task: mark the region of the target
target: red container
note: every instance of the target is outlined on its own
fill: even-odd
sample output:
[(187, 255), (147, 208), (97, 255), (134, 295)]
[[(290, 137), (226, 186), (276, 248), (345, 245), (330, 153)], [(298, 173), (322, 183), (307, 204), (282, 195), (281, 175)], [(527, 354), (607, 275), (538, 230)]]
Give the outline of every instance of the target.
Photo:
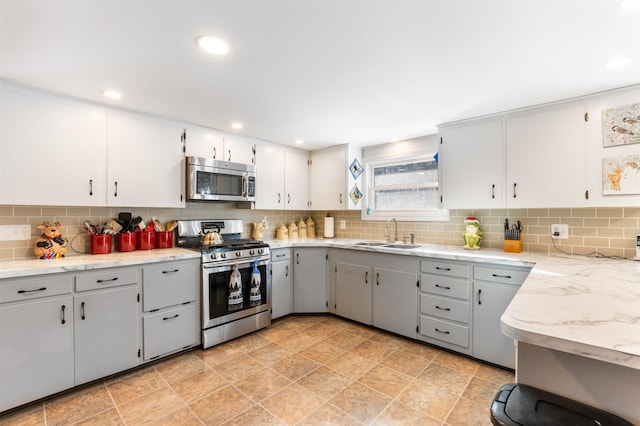
[(173, 231), (156, 231), (156, 248), (161, 249), (168, 248), (172, 248), (173, 244)]
[(130, 252), (136, 250), (136, 233), (118, 233), (117, 238), (118, 236), (118, 252)]
[(112, 250), (112, 235), (108, 234), (89, 234), (90, 240), (90, 252), (92, 255), (105, 254), (110, 254)]
[(155, 232), (137, 232), (137, 250), (150, 250), (155, 248), (156, 242), (156, 237)]

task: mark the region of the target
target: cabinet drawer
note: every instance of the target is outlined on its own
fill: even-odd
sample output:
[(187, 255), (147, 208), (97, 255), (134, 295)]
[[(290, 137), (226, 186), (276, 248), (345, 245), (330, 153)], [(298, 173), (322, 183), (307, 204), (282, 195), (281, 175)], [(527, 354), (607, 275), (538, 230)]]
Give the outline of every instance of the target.
[(291, 260), (291, 250), (289, 249), (273, 249), (271, 252), (271, 262)]
[(144, 359), (146, 360), (171, 352), (195, 345), (199, 344), (200, 329), (198, 309), (195, 303), (143, 316), (144, 350)]
[(78, 292), (105, 288), (119, 286), (134, 284), (138, 283), (139, 279), (139, 269), (135, 268), (124, 269), (116, 268), (111, 269), (106, 269), (100, 272), (80, 273), (76, 276), (76, 283), (75, 287)]
[(452, 278), (429, 274), (421, 274), (421, 291), (465, 300), (469, 300), (469, 294), (470, 290), (469, 281), (466, 279), (462, 279)]
[(506, 284), (521, 285), (529, 274), (529, 271), (486, 267), (474, 266), (474, 279), (487, 281), (504, 283)]
[(468, 324), (469, 320), (469, 303), (458, 300), (424, 294), (421, 294), (420, 312), (427, 315), (433, 316)]
[(421, 315), (420, 318), (420, 333), (425, 336), (451, 343), (465, 348), (469, 348), (469, 327), (452, 323), (452, 322), (437, 319)]
[(167, 262), (144, 266), (143, 269), (143, 311), (147, 312), (198, 300), (197, 299), (200, 277), (199, 262), (194, 260)]
[(449, 276), (463, 278), (469, 278), (469, 269), (468, 265), (456, 263), (435, 261), (425, 260), (421, 260), (421, 272), (424, 272)]
[(63, 275), (59, 276), (53, 275), (49, 275), (45, 278), (25, 278), (6, 280), (0, 281), (0, 303), (12, 302), (56, 295), (71, 293), (73, 290), (73, 275)]

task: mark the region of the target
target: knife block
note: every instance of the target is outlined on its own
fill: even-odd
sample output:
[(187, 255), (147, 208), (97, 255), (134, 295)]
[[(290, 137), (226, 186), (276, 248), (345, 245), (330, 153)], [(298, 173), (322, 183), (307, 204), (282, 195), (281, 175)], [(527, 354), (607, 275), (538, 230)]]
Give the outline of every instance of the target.
[(504, 252), (520, 253), (522, 250), (522, 244), (521, 240), (504, 240)]

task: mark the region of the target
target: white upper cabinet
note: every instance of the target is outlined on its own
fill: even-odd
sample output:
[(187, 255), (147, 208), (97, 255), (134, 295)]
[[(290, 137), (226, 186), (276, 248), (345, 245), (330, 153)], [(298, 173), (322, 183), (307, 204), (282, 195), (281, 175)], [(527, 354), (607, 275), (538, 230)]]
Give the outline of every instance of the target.
[(113, 113), (108, 116), (108, 136), (109, 140), (107, 157), (108, 171), (108, 204), (112, 206), (147, 207), (184, 207), (184, 184), (185, 174), (184, 170), (182, 134), (184, 130), (176, 125)]
[(2, 90), (0, 95), (0, 198), (2, 204), (24, 204), (93, 206), (106, 204), (106, 168), (105, 157), (107, 140), (105, 113), (90, 105), (78, 103), (70, 100), (16, 93)]
[(341, 145), (334, 147), (310, 152), (310, 173), (309, 208), (313, 210), (337, 210), (360, 209), (361, 205), (356, 205), (349, 199), (349, 192), (356, 182), (349, 172), (349, 167), (353, 159), (360, 158), (362, 150), (346, 145)]
[(255, 206), (259, 209), (282, 209), (303, 210), (307, 208), (308, 190), (308, 152), (262, 141), (257, 147), (256, 156), (257, 160), (256, 171), (257, 175), (256, 184), (256, 199)]
[(470, 208), (501, 208), (504, 204), (504, 194), (505, 190), (504, 181), (503, 128), (501, 119), (492, 121), (455, 126), (446, 126), (439, 128), (439, 135), (441, 142), (439, 149), (439, 167), (441, 171), (441, 186), (440, 193), (442, 198), (443, 208), (453, 209)]
[(285, 197), (284, 201), (286, 209), (299, 210), (306, 210), (308, 205), (308, 176), (309, 172), (308, 159), (308, 151), (288, 149), (284, 153), (284, 181)]
[(256, 165), (256, 144), (254, 140), (240, 136), (225, 134), (223, 138), (223, 153), (222, 160), (231, 162)]
[(196, 126), (186, 126), (185, 154), (187, 156), (191, 156), (218, 160), (222, 160), (224, 152), (223, 139), (222, 133), (210, 128)]
[(583, 105), (569, 107), (506, 119), (506, 162), (507, 206), (511, 208), (562, 207), (583, 207), (585, 203), (585, 110)]

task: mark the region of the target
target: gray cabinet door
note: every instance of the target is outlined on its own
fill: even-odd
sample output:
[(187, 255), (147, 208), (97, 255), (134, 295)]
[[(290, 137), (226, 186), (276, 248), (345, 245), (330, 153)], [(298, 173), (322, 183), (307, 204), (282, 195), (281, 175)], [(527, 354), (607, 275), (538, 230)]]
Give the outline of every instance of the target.
[(97, 291), (75, 296), (74, 301), (75, 335), (75, 361), (76, 385), (80, 384), (128, 369), (138, 364), (139, 334), (139, 318), (137, 297), (138, 291), (136, 285)]
[(417, 315), (418, 309), (418, 273), (388, 269), (374, 268), (373, 301), (373, 325), (377, 327), (409, 337), (416, 338)]
[(327, 274), (326, 249), (322, 248), (302, 248), (294, 250), (294, 312), (299, 313), (313, 313), (326, 312), (327, 308)]
[(180, 306), (153, 314), (145, 315), (143, 319), (144, 325), (144, 359), (147, 360), (155, 358), (165, 354), (192, 346), (199, 343), (199, 335), (200, 333), (198, 317), (199, 310), (195, 302), (191, 304)]
[(272, 290), (271, 294), (272, 314), (272, 319), (274, 319), (293, 313), (293, 272), (290, 261), (279, 261), (271, 263), (272, 273)]
[(475, 281), (474, 286), (473, 329), (473, 356), (480, 359), (511, 368), (515, 368), (515, 349), (513, 340), (501, 333), (500, 318), (520, 287), (514, 285)]
[(74, 386), (73, 319), (73, 297), (69, 295), (6, 305), (0, 309), (0, 412)]
[(336, 314), (368, 325), (372, 325), (372, 284), (373, 276), (372, 267), (340, 262), (336, 262)]

